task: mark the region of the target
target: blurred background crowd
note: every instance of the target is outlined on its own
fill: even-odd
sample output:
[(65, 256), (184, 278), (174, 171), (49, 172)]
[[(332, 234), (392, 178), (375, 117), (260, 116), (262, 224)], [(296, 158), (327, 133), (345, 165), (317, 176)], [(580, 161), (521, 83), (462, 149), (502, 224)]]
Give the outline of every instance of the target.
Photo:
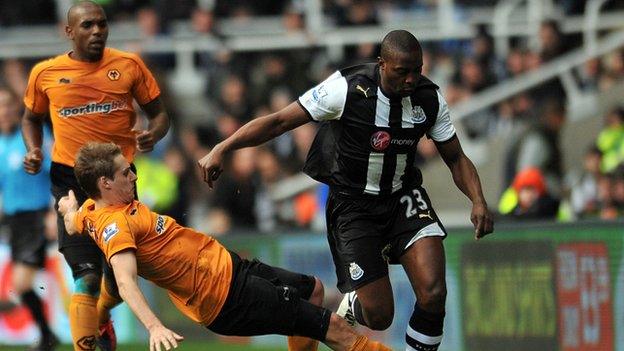
[[(249, 119), (280, 110), (338, 68), (376, 60), (381, 37), (341, 47), (339, 56), (331, 46), (302, 45), (280, 49), (279, 44), (263, 50), (261, 41), (254, 49), (240, 50), (233, 31), (244, 32), (250, 22), (279, 27), (280, 36), (298, 38), (311, 37), (306, 0), (101, 0), (111, 23), (110, 46), (140, 53), (159, 81), (174, 127), (153, 153), (138, 156), (139, 198), (159, 212), (169, 214), (182, 223), (216, 235), (231, 233), (270, 233), (305, 229), (323, 230), (324, 200), (328, 190), (299, 174), (317, 127), (312, 122), (261, 147), (244, 149), (232, 154), (225, 173), (212, 191), (203, 184), (195, 162)], [(575, 143), (585, 153), (580, 163), (571, 167), (563, 162), (567, 150), (560, 141), (562, 129), (570, 122), (571, 104), (564, 82), (557, 75), (453, 122), (460, 127), (462, 140), (485, 145), (494, 138), (505, 139), (499, 189), (490, 190), (490, 206), (501, 218), (574, 220), (588, 218), (613, 219), (624, 216), (624, 103), (603, 113), (598, 109), (589, 117), (601, 125), (600, 130)], [(540, 20), (534, 31), (508, 37), (506, 50), (496, 50), (494, 26), (486, 23), (474, 25), (473, 34), (465, 38), (424, 39), (424, 74), (438, 84), (452, 109), (507, 82), (517, 82), (564, 56), (579, 50), (583, 44), (583, 32), (564, 30), (563, 20), (584, 15), (587, 1), (561, 0), (548, 1), (560, 16)], [(388, 0), (382, 1), (328, 0), (319, 2), (324, 25), (331, 25), (334, 31), (382, 27), (382, 34), (404, 19), (405, 13), (424, 18), (448, 1), (424, 0)], [(71, 1), (25, 0), (17, 2), (0, 0), (0, 35), (25, 29), (45, 30), (61, 37), (64, 12)], [(582, 96), (606, 93), (624, 83), (624, 46), (574, 66), (571, 77)], [(22, 98), (31, 65), (50, 55), (14, 55), (3, 53), (0, 69), (0, 84)], [(476, 8), (489, 9), (499, 1), (455, 1), (450, 20), (460, 22)], [(207, 49), (194, 49), (191, 56), (178, 55), (155, 44), (166, 42), (174, 48), (177, 40), (195, 40)], [(437, 157), (434, 144), (424, 138), (419, 145), (419, 165), (424, 168)], [(622, 1), (607, 1), (601, 10), (606, 13), (624, 9)], [(19, 108), (0, 108), (0, 114), (21, 113)], [(133, 37), (117, 47), (115, 39), (121, 36)], [(180, 68), (191, 65), (191, 75)], [(599, 33), (604, 36), (615, 30), (609, 29)]]

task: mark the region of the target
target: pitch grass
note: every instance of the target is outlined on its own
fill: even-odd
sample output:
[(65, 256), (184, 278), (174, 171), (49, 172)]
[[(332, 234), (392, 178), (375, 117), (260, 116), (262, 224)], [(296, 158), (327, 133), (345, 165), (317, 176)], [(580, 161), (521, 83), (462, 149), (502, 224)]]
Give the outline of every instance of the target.
[[(249, 345), (239, 345), (225, 344), (217, 342), (191, 342), (185, 341), (179, 345), (179, 347), (174, 350), (185, 351), (286, 351), (287, 347), (271, 346), (267, 346), (261, 347)], [(116, 348), (120, 351), (149, 350), (148, 343), (142, 344), (121, 344)], [(23, 346), (16, 347), (14, 346), (5, 346), (0, 344), (0, 350), (5, 351), (22, 351), (26, 348)], [(62, 345), (55, 350), (58, 351), (71, 351), (73, 350), (70, 345)], [(165, 350), (162, 346), (160, 350)]]

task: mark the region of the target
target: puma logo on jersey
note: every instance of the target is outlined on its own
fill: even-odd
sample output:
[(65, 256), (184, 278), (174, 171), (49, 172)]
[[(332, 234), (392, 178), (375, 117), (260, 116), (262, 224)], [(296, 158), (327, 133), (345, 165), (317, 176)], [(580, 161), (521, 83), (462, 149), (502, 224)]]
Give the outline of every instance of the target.
[(361, 85), (357, 84), (359, 85), (356, 85), (356, 89), (362, 92), (366, 98), (368, 98), (368, 94), (367, 96), (369, 89), (370, 91), (370, 87), (369, 87), (366, 89), (364, 89)]
[(60, 84), (69, 84), (71, 82), (70, 79), (66, 78), (60, 78), (59, 81)]
[(432, 220), (433, 220), (433, 219), (431, 215), (429, 210), (425, 213), (419, 213), (418, 216), (420, 218), (428, 218)]

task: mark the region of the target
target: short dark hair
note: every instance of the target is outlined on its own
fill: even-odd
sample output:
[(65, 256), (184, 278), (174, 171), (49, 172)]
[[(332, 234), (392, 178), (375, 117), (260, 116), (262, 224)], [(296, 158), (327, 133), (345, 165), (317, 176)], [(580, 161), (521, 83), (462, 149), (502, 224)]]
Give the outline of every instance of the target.
[(386, 35), (382, 41), (380, 54), (381, 58), (388, 58), (397, 52), (404, 53), (409, 53), (416, 51), (422, 53), (422, 49), (420, 43), (414, 35), (408, 31), (404, 30), (393, 30)]
[(122, 154), (120, 147), (113, 143), (107, 143), (89, 142), (81, 147), (77, 154), (74, 168), (74, 172), (79, 184), (85, 192), (90, 198), (97, 199), (101, 197), (101, 193), (98, 187), (98, 181), (102, 176), (113, 180), (116, 169), (114, 160), (117, 156)]
[(104, 11), (102, 7), (102, 6), (97, 3), (93, 1), (87, 0), (82, 0), (84, 1), (79, 1), (70, 7), (67, 13), (67, 24), (71, 24), (73, 14), (79, 9), (88, 7), (92, 7), (99, 8), (103, 13)]

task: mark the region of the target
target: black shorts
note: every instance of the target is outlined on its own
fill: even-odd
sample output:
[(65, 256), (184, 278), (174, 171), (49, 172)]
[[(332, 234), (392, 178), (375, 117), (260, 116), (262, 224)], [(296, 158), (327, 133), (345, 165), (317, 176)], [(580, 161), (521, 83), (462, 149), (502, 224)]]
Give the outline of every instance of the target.
[(331, 191), (327, 201), (326, 216), (328, 231), (328, 239), (335, 266), (339, 290), (344, 293), (354, 290), (388, 274), (388, 264), (399, 264), (399, 257), (418, 239), (429, 236), (446, 237), (446, 231), (436, 215), (426, 191), (420, 186), (414, 186), (408, 191), (403, 191), (390, 197), (380, 199), (369, 196), (357, 198)]
[(236, 253), (230, 252), (233, 264), (233, 273), (232, 282), (225, 303), (217, 317), (208, 327), (211, 331), (223, 335), (248, 336), (273, 334), (306, 336), (318, 340), (324, 340), (329, 324), (331, 312), (319, 306), (315, 306), (307, 301), (313, 291), (315, 283), (315, 277), (292, 272), (265, 264), (255, 259), (251, 261), (239, 257)]
[[(56, 162), (52, 162), (50, 172), (52, 188), (52, 194), (55, 200), (55, 210), (57, 210), (58, 241), (59, 250), (64, 256), (71, 269), (75, 279), (83, 273), (82, 270), (86, 267), (97, 272), (101, 272), (104, 259), (103, 253), (89, 235), (69, 235), (66, 231), (63, 218), (58, 212), (58, 202), (60, 198), (67, 195), (69, 190), (73, 190), (80, 207), (85, 202), (88, 197), (79, 184), (75, 176), (73, 168)], [(131, 169), (136, 173), (136, 167), (131, 163)], [(78, 268), (82, 272), (75, 272)]]
[(45, 237), (45, 219), (46, 209), (41, 210), (20, 212), (13, 215), (7, 215), (5, 219), (9, 227), (10, 233), (10, 241), (12, 261), (21, 263), (41, 268), (44, 266), (46, 245), (47, 241)]

